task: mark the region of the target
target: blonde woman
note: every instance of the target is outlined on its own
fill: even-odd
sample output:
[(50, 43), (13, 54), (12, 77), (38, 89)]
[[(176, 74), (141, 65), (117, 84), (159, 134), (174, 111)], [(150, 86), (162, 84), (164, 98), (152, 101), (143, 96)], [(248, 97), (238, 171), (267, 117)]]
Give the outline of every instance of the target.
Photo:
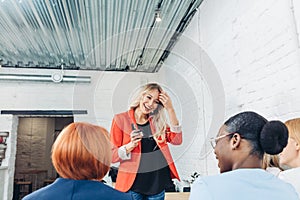
[[(113, 145), (113, 157), (112, 162), (120, 162), (115, 188), (123, 192), (129, 192), (137, 200), (141, 199), (164, 200), (166, 186), (171, 183), (171, 178), (179, 178), (178, 174), (167, 143), (178, 145), (182, 144), (182, 131), (170, 98), (168, 94), (164, 91), (161, 86), (156, 83), (150, 83), (143, 86), (136, 97), (132, 102), (128, 111), (115, 115), (112, 123), (111, 132), (111, 141)], [(167, 113), (170, 124), (166, 123), (165, 111)]]
[(300, 118), (295, 118), (297, 119), (292, 119), (285, 122), (286, 127), (287, 126), (289, 134), (288, 143), (280, 155), (280, 164), (289, 167), (290, 169), (284, 171), (279, 174), (279, 178), (280, 178), (292, 184), (295, 188), (300, 198), (300, 144)]

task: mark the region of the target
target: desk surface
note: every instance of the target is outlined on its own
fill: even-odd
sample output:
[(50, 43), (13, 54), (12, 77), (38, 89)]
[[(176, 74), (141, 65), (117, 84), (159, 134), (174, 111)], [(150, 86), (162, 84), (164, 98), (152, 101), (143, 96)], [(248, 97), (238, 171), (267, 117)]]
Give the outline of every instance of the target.
[(190, 193), (188, 192), (166, 192), (165, 195), (166, 199), (165, 197), (165, 200), (188, 200)]

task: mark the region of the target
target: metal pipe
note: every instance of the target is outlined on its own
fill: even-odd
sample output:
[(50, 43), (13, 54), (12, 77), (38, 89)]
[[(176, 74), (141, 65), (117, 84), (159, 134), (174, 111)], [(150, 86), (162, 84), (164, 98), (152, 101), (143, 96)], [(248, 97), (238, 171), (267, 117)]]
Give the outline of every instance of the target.
[(61, 81), (56, 81), (57, 79), (54, 80), (52, 75), (41, 75), (17, 74), (0, 74), (0, 80), (15, 81), (32, 81), (51, 82), (69, 82), (86, 83), (90, 83), (91, 81), (91, 77), (89, 76), (66, 76), (62, 74), (61, 73), (62, 78)]

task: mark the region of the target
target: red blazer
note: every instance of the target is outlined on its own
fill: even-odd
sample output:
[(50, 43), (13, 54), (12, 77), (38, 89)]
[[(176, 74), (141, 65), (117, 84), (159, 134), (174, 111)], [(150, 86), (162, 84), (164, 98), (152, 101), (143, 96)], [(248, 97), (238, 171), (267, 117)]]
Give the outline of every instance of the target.
[[(115, 115), (114, 120), (113, 118), (110, 134), (111, 141), (113, 146), (113, 154), (112, 163), (120, 162), (115, 188), (123, 192), (127, 192), (131, 187), (135, 179), (138, 169), (141, 156), (141, 142), (139, 142), (138, 146), (134, 148), (131, 152), (131, 159), (127, 160), (123, 160), (119, 158), (118, 153), (118, 148), (130, 142), (130, 134), (132, 131), (132, 122), (137, 128), (136, 121), (134, 115), (134, 110), (129, 110), (129, 111)], [(178, 145), (182, 143), (182, 133), (177, 133), (171, 132), (169, 126), (166, 131), (166, 141), (156, 143), (162, 152), (170, 168), (171, 178), (176, 178), (180, 180), (169, 149), (167, 143), (168, 142), (175, 145)], [(152, 118), (150, 116), (149, 120), (152, 133), (154, 133), (154, 127), (152, 122)]]

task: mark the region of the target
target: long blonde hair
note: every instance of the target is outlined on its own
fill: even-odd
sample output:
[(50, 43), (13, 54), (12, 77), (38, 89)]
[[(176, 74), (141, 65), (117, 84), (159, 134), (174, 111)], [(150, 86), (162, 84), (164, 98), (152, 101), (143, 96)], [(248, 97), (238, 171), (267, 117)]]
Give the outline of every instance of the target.
[(300, 118), (294, 118), (296, 119), (291, 119), (285, 122), (286, 127), (287, 126), (289, 134), (289, 137), (293, 138), (299, 145), (300, 143)]
[(263, 163), (262, 167), (263, 169), (267, 169), (269, 167), (274, 167), (279, 168), (282, 172), (283, 170), (280, 165), (279, 162), (279, 158), (278, 154), (273, 155), (267, 154), (265, 152), (263, 159)]
[[(151, 114), (150, 115), (154, 118), (152, 119), (155, 129), (155, 133), (153, 134), (154, 138), (157, 142), (161, 142), (165, 141), (165, 133), (167, 125), (166, 121), (166, 117), (165, 113), (164, 108), (162, 105), (158, 105), (157, 109)], [(135, 109), (139, 106), (141, 99), (145, 93), (146, 93), (153, 90), (158, 90), (159, 94), (160, 93), (163, 91), (161, 86), (159, 84), (155, 83), (149, 83), (141, 87), (137, 94), (133, 99), (130, 105), (130, 109)]]

